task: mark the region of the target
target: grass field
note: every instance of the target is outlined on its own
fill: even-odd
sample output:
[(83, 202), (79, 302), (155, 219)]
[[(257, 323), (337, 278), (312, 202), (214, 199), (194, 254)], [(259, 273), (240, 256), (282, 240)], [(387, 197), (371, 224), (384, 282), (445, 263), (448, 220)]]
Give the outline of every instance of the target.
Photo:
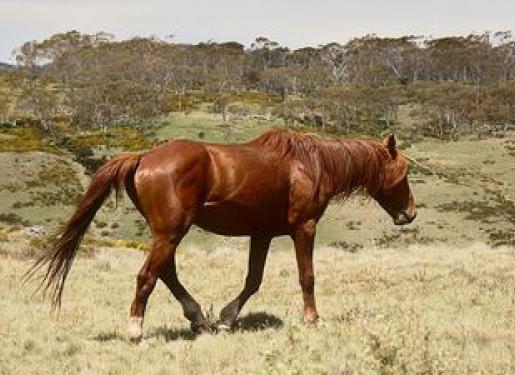
[(261, 120), (251, 118), (239, 119), (232, 117), (229, 122), (230, 126), (223, 126), (221, 115), (207, 113), (204, 111), (198, 110), (187, 113), (179, 112), (171, 112), (164, 121), (164, 126), (160, 127), (157, 133), (159, 139), (164, 140), (175, 138), (183, 138), (203, 140), (225, 143), (232, 142), (239, 142), (250, 139), (257, 136), (271, 126), (278, 125), (282, 125), (282, 121), (278, 122)]
[[(191, 333), (180, 307), (160, 283), (150, 299), (142, 345), (129, 344), (125, 336), (128, 310), (134, 291), (136, 274), (146, 254), (133, 248), (144, 248), (148, 238), (144, 222), (126, 199), (116, 208), (113, 199), (98, 213), (71, 274), (60, 315), (49, 315), (49, 303), (31, 294), (34, 283), (20, 289), (20, 278), (41, 248), (41, 240), (29, 228), (50, 232), (73, 212), (74, 203), (88, 181), (81, 166), (65, 151), (52, 149), (35, 139), (27, 149), (15, 151), (25, 140), (12, 135), (0, 137), (0, 232), (0, 374), (112, 373), (215, 374), (325, 374), (410, 374), (515, 373), (515, 142), (514, 138), (447, 142), (428, 140), (405, 145), (405, 151), (413, 160), (410, 179), (418, 207), (417, 221), (406, 227), (396, 227), (375, 202), (359, 197), (332, 204), (319, 225), (316, 246), (316, 290), (322, 322), (315, 328), (301, 321), (301, 298), (291, 241), (285, 238), (275, 239), (260, 292), (246, 305), (235, 332), (197, 336)], [(245, 276), (247, 239), (219, 237), (193, 227), (178, 251), (179, 276), (214, 321), (220, 309), (239, 292)], [(154, 134), (158, 140), (182, 137), (219, 142), (247, 140), (275, 123), (271, 121), (248, 119), (234, 122), (231, 130), (221, 126), (221, 116), (195, 110), (188, 114), (172, 113)], [(99, 148), (96, 152), (110, 154), (120, 150)]]
[[(135, 275), (145, 255), (129, 249), (103, 248), (92, 258), (78, 258), (70, 279), (61, 313), (57, 317), (48, 315), (48, 304), (37, 297), (32, 299), (29, 290), (19, 288), (20, 276), (30, 263), (18, 257), (15, 243), (8, 242), (9, 256), (4, 253), (0, 262), (1, 334), (0, 374), (110, 373), (247, 374), (324, 374), (376, 373), (383, 374), (416, 374), (515, 373), (515, 314), (515, 253), (513, 248), (502, 247), (495, 249), (479, 244), (457, 249), (450, 246), (413, 246), (401, 249), (364, 249), (356, 253), (346, 252), (334, 248), (318, 247), (316, 253), (317, 295), (322, 321), (316, 328), (301, 322), (301, 301), (293, 252), (273, 248), (269, 259), (262, 289), (245, 307), (235, 333), (196, 336), (192, 334), (179, 306), (160, 283), (150, 301), (144, 329), (144, 343), (139, 345), (129, 344), (125, 335), (127, 312), (133, 293)], [(179, 274), (206, 311), (215, 313), (240, 290), (245, 273), (246, 252), (237, 248), (219, 247), (208, 250), (186, 245), (179, 253)]]

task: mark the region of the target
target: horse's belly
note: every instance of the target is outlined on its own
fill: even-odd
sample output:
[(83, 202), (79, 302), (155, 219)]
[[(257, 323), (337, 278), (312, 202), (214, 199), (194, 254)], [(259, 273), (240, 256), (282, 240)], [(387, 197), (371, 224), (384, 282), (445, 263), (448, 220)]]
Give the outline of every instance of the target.
[(206, 204), (199, 212), (194, 220), (194, 224), (208, 231), (223, 235), (233, 236), (254, 235), (252, 234), (266, 233), (274, 235), (286, 234), (287, 230), (287, 208), (279, 205), (253, 206), (251, 207), (246, 205), (233, 202), (228, 202), (212, 205)]

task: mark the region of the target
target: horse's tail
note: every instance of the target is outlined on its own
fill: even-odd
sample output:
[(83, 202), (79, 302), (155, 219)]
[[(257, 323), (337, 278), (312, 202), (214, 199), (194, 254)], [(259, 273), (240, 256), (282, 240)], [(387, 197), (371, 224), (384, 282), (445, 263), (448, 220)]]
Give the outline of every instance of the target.
[(30, 279), (41, 267), (48, 266), (39, 287), (45, 292), (50, 291), (52, 307), (60, 307), (64, 285), (81, 241), (96, 213), (114, 188), (117, 194), (122, 187), (134, 191), (134, 175), (140, 160), (140, 155), (121, 155), (103, 164), (92, 177), (91, 181), (86, 193), (80, 202), (75, 212), (64, 227), (48, 251), (39, 257), (35, 263), (25, 274), (25, 278)]

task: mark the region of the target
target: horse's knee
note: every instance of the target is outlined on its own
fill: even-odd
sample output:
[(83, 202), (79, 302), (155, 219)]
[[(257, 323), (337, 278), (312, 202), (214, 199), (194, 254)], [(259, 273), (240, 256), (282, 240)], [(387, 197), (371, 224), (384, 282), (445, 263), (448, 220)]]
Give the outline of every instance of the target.
[(301, 229), (300, 229), (303, 234), (308, 236), (311, 237), (315, 236), (316, 232), (316, 222), (313, 220), (309, 220), (301, 226)]

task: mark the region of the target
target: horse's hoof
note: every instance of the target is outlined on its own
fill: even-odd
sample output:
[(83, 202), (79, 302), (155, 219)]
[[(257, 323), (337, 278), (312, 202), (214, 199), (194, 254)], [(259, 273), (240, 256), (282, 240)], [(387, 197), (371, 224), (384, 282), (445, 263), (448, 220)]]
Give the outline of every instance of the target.
[(314, 318), (312, 317), (308, 317), (304, 316), (303, 319), (303, 321), (306, 326), (315, 328), (319, 326), (320, 320), (318, 317)]
[(325, 321), (319, 318), (313, 320), (305, 319), (304, 318), (304, 322), (307, 327), (316, 329), (317, 328), (323, 328), (327, 326)]
[(129, 336), (128, 339), (130, 343), (135, 344), (139, 344), (143, 342), (142, 337), (143, 336)]
[(132, 317), (129, 319), (128, 332), (128, 338), (130, 342), (135, 343), (140, 343), (142, 339), (142, 331), (143, 319), (138, 317)]
[(232, 332), (232, 325), (227, 324), (222, 322), (218, 322), (216, 326), (218, 332)]
[(304, 314), (303, 319), (306, 324), (312, 326), (317, 326), (319, 321), (319, 317), (318, 313), (310, 311), (306, 311)]
[(138, 345), (139, 348), (145, 349), (149, 348), (149, 345), (147, 341), (145, 340), (140, 340), (139, 344)]

